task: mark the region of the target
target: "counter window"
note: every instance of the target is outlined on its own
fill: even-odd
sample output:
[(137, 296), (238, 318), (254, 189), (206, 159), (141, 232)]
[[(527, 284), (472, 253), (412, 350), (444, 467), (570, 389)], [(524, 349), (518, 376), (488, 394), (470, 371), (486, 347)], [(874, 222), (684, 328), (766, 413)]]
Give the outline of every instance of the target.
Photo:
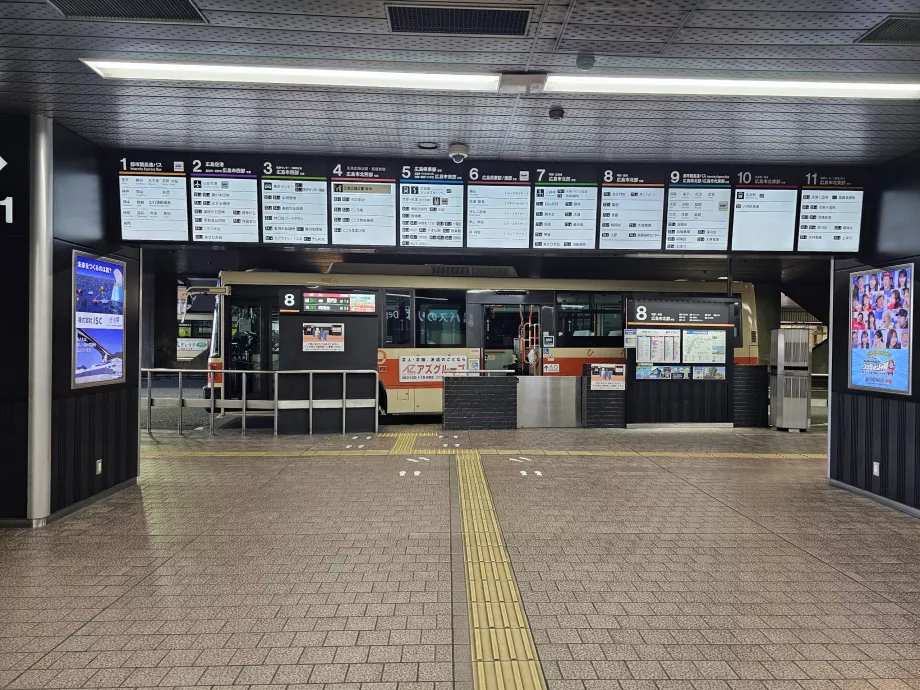
[(463, 347), (465, 343), (465, 324), (466, 292), (461, 290), (453, 291), (431, 290), (415, 290), (415, 297), (417, 320), (416, 324), (417, 334), (416, 347)]
[(619, 293), (559, 292), (556, 299), (557, 347), (616, 347), (623, 345), (623, 298)]
[(411, 320), (410, 295), (407, 291), (403, 293), (386, 293), (386, 335), (385, 344), (389, 346), (400, 345), (412, 348)]

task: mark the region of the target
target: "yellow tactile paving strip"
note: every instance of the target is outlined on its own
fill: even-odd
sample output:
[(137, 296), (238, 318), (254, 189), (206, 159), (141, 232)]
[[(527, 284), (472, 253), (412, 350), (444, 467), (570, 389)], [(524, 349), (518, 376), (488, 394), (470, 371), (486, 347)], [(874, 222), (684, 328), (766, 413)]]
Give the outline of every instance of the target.
[(455, 450), (457, 462), (469, 614), (471, 657), (475, 690), (545, 690), (546, 683), (525, 612), (520, 602), (519, 592), (492, 502), (479, 452), (472, 450)]

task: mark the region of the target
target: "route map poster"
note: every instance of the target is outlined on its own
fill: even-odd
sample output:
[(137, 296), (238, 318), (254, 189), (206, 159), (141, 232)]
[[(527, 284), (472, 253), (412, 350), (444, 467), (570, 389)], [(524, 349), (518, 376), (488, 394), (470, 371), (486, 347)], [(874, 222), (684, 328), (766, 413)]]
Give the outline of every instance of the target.
[(904, 264), (873, 271), (850, 273), (851, 333), (849, 348), (850, 388), (909, 395), (911, 391), (911, 336), (913, 264)]
[(726, 360), (726, 330), (691, 330), (683, 330), (683, 364), (724, 364)]
[(125, 262), (75, 251), (73, 255), (73, 268), (74, 328), (72, 368), (72, 388), (79, 388), (125, 382), (124, 352), (125, 338), (124, 330)]

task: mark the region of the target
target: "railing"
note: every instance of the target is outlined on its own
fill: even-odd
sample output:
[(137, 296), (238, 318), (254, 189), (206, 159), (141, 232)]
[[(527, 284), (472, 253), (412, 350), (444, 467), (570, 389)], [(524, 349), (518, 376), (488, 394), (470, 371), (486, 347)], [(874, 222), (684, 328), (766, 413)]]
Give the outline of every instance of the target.
[[(228, 410), (241, 411), (241, 434), (246, 435), (247, 412), (271, 411), (273, 418), (273, 434), (278, 435), (278, 410), (309, 410), (308, 433), (313, 434), (313, 410), (318, 409), (341, 409), (342, 433), (346, 433), (346, 413), (348, 409), (370, 408), (374, 410), (374, 431), (379, 431), (379, 375), (377, 370), (294, 370), (270, 371), (211, 369), (181, 370), (160, 368), (142, 369), (142, 376), (146, 374), (146, 418), (148, 435), (152, 434), (152, 407), (175, 407), (178, 411), (177, 433), (183, 434), (183, 408), (209, 409), (209, 434), (213, 436), (215, 415), (219, 409), (222, 414)], [(217, 398), (213, 387), (209, 399), (187, 398), (183, 397), (183, 376), (187, 374), (223, 375), (225, 382), (229, 376), (238, 375), (242, 377), (240, 399)], [(279, 399), (279, 378), (288, 375), (308, 376), (308, 398), (304, 400), (291, 400)], [(342, 399), (313, 399), (314, 375), (342, 375)], [(349, 399), (347, 393), (348, 375), (374, 375), (374, 399)], [(274, 399), (268, 400), (261, 399), (253, 400), (247, 399), (247, 376), (273, 376)], [(152, 394), (152, 377), (154, 375), (178, 375), (178, 398), (154, 398)]]

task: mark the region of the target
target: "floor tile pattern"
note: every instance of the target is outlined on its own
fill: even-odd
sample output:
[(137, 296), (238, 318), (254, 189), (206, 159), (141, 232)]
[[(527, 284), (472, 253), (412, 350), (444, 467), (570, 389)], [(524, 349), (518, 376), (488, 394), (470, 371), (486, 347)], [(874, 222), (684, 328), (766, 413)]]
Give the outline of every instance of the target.
[(451, 465), (457, 452), (478, 451), (549, 690), (920, 690), (920, 521), (827, 485), (822, 434), (781, 434), (764, 430), (652, 431), (565, 430), (449, 433), (430, 427), (394, 427), (385, 434), (275, 438), (266, 433), (176, 436), (164, 431), (144, 440), (141, 483), (41, 530), (0, 530), (0, 688), (269, 688), (349, 690), (447, 690), (456, 684), (454, 646), (462, 618), (450, 614), (462, 571), (451, 562)]

